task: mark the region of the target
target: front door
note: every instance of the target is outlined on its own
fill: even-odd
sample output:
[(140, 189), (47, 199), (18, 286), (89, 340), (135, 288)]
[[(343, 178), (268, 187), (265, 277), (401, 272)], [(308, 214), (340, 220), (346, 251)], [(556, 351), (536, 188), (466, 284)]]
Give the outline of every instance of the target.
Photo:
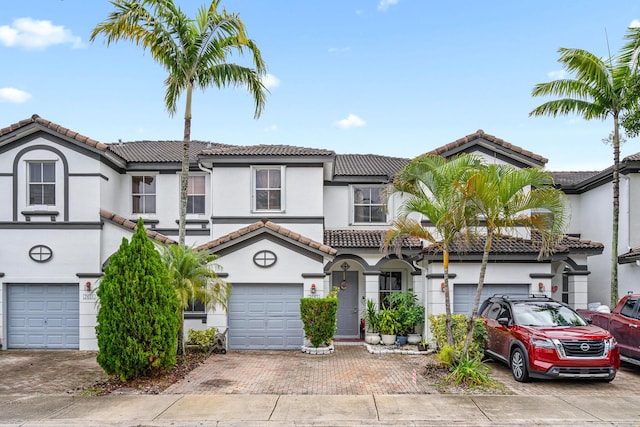
[(339, 301), (337, 315), (337, 325), (336, 336), (343, 337), (359, 337), (359, 323), (358, 300), (358, 272), (351, 272), (347, 271), (346, 274), (342, 272), (334, 272), (332, 278), (332, 286), (337, 286), (341, 288), (338, 297)]

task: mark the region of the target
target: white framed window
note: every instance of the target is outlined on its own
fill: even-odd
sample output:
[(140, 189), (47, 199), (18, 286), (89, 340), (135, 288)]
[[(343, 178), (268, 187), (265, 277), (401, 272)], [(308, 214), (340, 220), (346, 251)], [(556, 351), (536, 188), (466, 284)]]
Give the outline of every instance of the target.
[(402, 292), (402, 273), (398, 271), (390, 271), (388, 272), (382, 272), (379, 277), (379, 299), (381, 307), (387, 307), (387, 296), (393, 293)]
[(150, 175), (137, 175), (132, 177), (132, 214), (143, 214), (156, 213), (156, 176)]
[(353, 186), (353, 223), (364, 223), (368, 224), (375, 223), (387, 223), (387, 218), (386, 211), (383, 199), (384, 186)]
[(55, 205), (56, 176), (55, 166), (55, 162), (49, 161), (28, 161), (28, 204), (32, 206), (50, 206)]
[(201, 175), (188, 176), (187, 197), (187, 214), (205, 214), (206, 186), (206, 181), (205, 176)]
[(284, 211), (284, 173), (285, 169), (284, 166), (267, 166), (262, 167), (252, 166), (253, 198), (253, 211)]

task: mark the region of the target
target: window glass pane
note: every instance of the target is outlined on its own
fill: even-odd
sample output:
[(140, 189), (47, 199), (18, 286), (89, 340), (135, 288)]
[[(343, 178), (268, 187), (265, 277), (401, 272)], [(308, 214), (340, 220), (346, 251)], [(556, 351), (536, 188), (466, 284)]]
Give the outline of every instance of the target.
[(268, 209), (268, 191), (266, 190), (257, 190), (256, 193), (256, 209), (260, 210), (261, 209)]
[(137, 194), (143, 193), (142, 192), (142, 183), (143, 177), (139, 176), (133, 176), (132, 179), (132, 193)]
[(281, 196), (280, 198), (281, 193), (280, 190), (271, 190), (269, 193), (269, 209), (280, 209), (280, 204)]
[(55, 203), (55, 187), (56, 186), (48, 184), (50, 185), (43, 185), (43, 203), (41, 204), (50, 205), (54, 205)]
[(264, 169), (258, 169), (260, 170), (256, 170), (256, 188), (267, 188), (268, 186), (269, 179), (268, 174), (268, 170)]
[(29, 163), (29, 181), (32, 182), (42, 182), (41, 167), (41, 163)]
[(354, 208), (354, 222), (368, 222), (369, 220), (369, 208), (365, 206), (357, 206), (355, 207)]
[(132, 199), (132, 209), (133, 213), (144, 213), (142, 212), (142, 208), (141, 204), (142, 202), (141, 200), (142, 198), (143, 197), (134, 195)]
[(373, 222), (386, 222), (386, 215), (384, 210), (383, 207), (379, 206), (375, 206), (371, 207), (371, 214), (370, 221)]
[(43, 168), (43, 177), (42, 181), (45, 182), (55, 182), (55, 164), (53, 163), (44, 163), (42, 164)]
[(41, 203), (42, 199), (42, 186), (39, 184), (30, 184), (29, 187), (29, 204), (32, 205), (43, 204)]
[(155, 195), (150, 195), (148, 196), (144, 196), (144, 213), (155, 213), (156, 211), (156, 200)]
[(200, 214), (204, 214), (205, 212), (205, 196), (194, 196), (193, 199), (193, 213)]
[(370, 192), (370, 202), (373, 204), (382, 204), (382, 197), (383, 189), (379, 187), (369, 188)]
[(155, 194), (155, 177), (151, 176), (145, 176), (144, 179), (144, 193), (147, 194)]
[(269, 188), (279, 188), (281, 187), (280, 170), (271, 169), (270, 171), (269, 169)]
[(198, 195), (205, 194), (205, 176), (191, 176), (188, 180), (188, 194), (194, 195)]

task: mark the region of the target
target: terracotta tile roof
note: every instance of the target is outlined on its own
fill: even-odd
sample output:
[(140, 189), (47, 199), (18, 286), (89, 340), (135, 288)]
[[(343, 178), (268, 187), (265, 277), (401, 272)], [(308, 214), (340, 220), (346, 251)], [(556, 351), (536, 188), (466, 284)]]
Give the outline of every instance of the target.
[(504, 148), (514, 152), (528, 157), (538, 162), (547, 163), (548, 159), (498, 138), (492, 135), (484, 133), (484, 131), (480, 129), (474, 133), (463, 137), (443, 146), (426, 153), (426, 154), (445, 155), (450, 151), (463, 146), (475, 140), (482, 139), (501, 146)]
[(311, 248), (315, 249), (330, 255), (334, 255), (338, 252), (333, 248), (325, 244), (320, 243), (302, 235), (280, 226), (270, 221), (266, 220), (264, 221), (259, 221), (242, 228), (204, 244), (196, 247), (195, 250), (207, 250), (212, 249), (222, 244), (227, 243), (240, 238), (258, 230), (265, 229), (270, 230), (284, 237), (291, 239)]
[(391, 157), (371, 154), (345, 154), (336, 156), (334, 175), (337, 176), (385, 176), (390, 179), (394, 177), (401, 169), (410, 163), (411, 159)]
[[(535, 242), (540, 240), (535, 233), (532, 233), (533, 239), (525, 239), (517, 237), (505, 236), (498, 239), (494, 239), (491, 249), (491, 254), (538, 254), (539, 250), (539, 245)], [(593, 251), (600, 252), (605, 248), (603, 244), (565, 235), (559, 244), (555, 248), (555, 253), (564, 253), (584, 251)], [(486, 240), (486, 236), (479, 236), (471, 241), (467, 241), (463, 238), (456, 239), (450, 246), (449, 250), (451, 254), (482, 254), (484, 250), (484, 245)], [(436, 245), (430, 245), (424, 248), (423, 252), (430, 253), (439, 253), (440, 251)]]
[[(182, 147), (183, 141), (179, 140), (153, 141), (143, 140), (108, 144), (109, 150), (113, 152), (128, 162), (136, 163), (157, 162), (182, 162)], [(195, 162), (197, 154), (208, 148), (215, 147), (231, 147), (228, 145), (194, 140), (190, 142), (189, 159), (190, 162)]]
[(634, 154), (624, 157), (625, 158), (621, 161), (640, 161), (640, 152)]
[(618, 263), (622, 264), (631, 263), (636, 262), (634, 261), (640, 260), (640, 248), (633, 248), (635, 249), (631, 249), (627, 252), (618, 256)]
[(557, 185), (563, 186), (574, 185), (582, 182), (600, 173), (599, 171), (561, 171), (559, 172), (551, 172), (554, 182)]
[(58, 133), (73, 139), (79, 142), (90, 146), (102, 151), (107, 151), (107, 145), (64, 127), (42, 118), (36, 114), (27, 119), (22, 120), (7, 127), (0, 129), (0, 137), (6, 135), (26, 126), (33, 124), (39, 125)]
[[(329, 246), (337, 248), (381, 248), (383, 237), (387, 230), (324, 230), (324, 243)], [(422, 248), (422, 240), (407, 236), (403, 239), (402, 248)]]
[[(132, 231), (135, 232), (137, 228), (137, 224), (121, 216), (115, 214), (103, 209), (100, 209), (100, 216), (105, 220), (112, 222)], [(164, 244), (176, 244), (177, 242), (161, 234), (149, 229), (145, 229), (147, 236), (152, 239)]]
[(262, 145), (244, 146), (237, 146), (215, 147), (203, 150), (201, 155), (222, 156), (306, 156), (334, 156), (335, 152), (331, 150), (320, 149), (300, 147), (285, 145), (272, 145), (260, 144)]

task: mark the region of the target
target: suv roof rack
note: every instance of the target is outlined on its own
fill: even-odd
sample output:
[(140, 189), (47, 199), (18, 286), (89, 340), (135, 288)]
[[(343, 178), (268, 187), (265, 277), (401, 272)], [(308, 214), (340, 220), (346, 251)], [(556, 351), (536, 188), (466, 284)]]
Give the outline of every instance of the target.
[(523, 299), (550, 299), (550, 297), (544, 294), (519, 294), (513, 293), (515, 294), (495, 294), (490, 298), (501, 298), (506, 300)]

